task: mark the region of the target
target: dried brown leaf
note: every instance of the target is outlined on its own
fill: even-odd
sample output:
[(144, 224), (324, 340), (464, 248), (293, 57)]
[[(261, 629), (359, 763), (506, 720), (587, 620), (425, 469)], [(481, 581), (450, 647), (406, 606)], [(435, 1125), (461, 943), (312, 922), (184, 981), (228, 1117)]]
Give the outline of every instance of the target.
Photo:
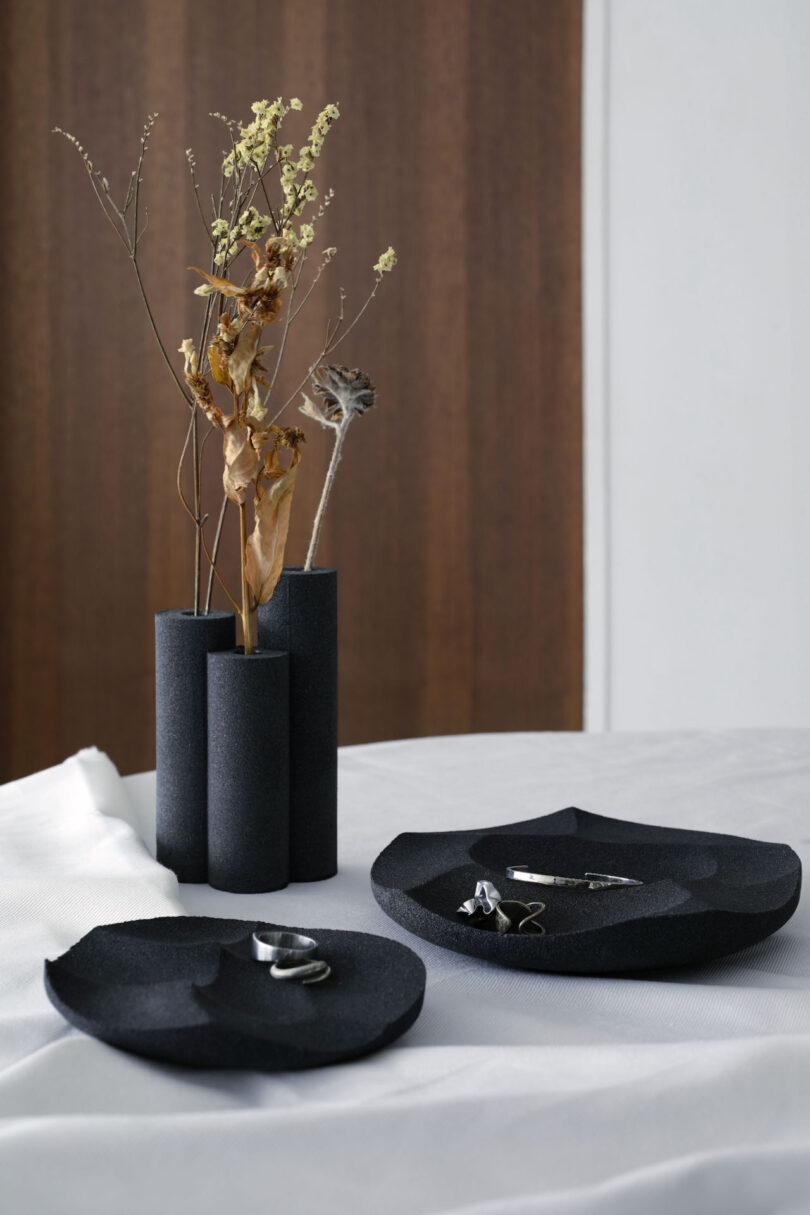
[(248, 582), (258, 604), (266, 603), (271, 597), (282, 572), (293, 494), (298, 473), (301, 452), (294, 450), (290, 467), (284, 471), (275, 465), (272, 452), (269, 459), (273, 465), (272, 478), (255, 504), (256, 519), (254, 529), (247, 541), (246, 556), (246, 574)]
[(231, 419), (225, 431), (223, 439), (223, 453), (225, 465), (223, 472), (223, 484), (225, 492), (230, 499), (238, 504), (244, 503), (246, 499), (245, 491), (256, 479), (260, 466), (260, 457), (251, 440), (252, 430)]
[(246, 418), (254, 421), (259, 427), (266, 417), (267, 411), (263, 404), (256, 380), (252, 380), (246, 399)]
[(228, 372), (233, 383), (234, 390), (240, 394), (246, 391), (251, 381), (253, 365), (257, 355), (259, 342), (261, 334), (261, 326), (255, 323), (249, 323), (244, 327), (239, 335), (236, 345), (228, 360)]
[(263, 263), (263, 256), (258, 245), (254, 242), (241, 239), (238, 242), (243, 245), (249, 250), (256, 269), (258, 270)]
[(214, 380), (230, 389), (232, 385), (231, 378), (228, 372), (228, 356), (219, 340), (215, 340), (208, 346), (208, 358)]
[(218, 291), (227, 296), (239, 297), (245, 293), (245, 288), (232, 283), (226, 278), (212, 274), (193, 266), (187, 268), (195, 271), (207, 280), (207, 284), (196, 289), (195, 294), (212, 294)]

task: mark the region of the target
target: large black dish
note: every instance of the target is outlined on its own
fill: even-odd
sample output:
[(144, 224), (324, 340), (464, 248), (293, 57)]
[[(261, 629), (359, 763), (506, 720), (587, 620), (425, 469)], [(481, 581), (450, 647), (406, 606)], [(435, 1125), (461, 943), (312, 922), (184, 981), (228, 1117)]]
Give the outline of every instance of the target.
[(45, 962), (45, 986), (51, 1002), (72, 1025), (110, 1044), (139, 1055), (195, 1067), (256, 1069), (267, 1072), (323, 1066), (362, 1056), (393, 1042), (414, 1023), (422, 1007), (426, 972), (420, 959), (407, 947), (376, 935), (328, 929), (293, 929), (316, 937), (320, 956), (329, 962), (333, 973), (324, 981), (307, 987), (296, 980), (276, 981), (270, 975), (268, 965), (252, 960), (249, 941), (254, 930), (287, 927), (268, 923), (203, 917), (167, 917), (96, 927), (57, 960)]
[[(785, 924), (797, 906), (801, 883), (801, 861), (789, 846), (705, 832), (651, 826), (595, 815), (573, 807), (533, 820), (481, 830), (399, 835), (376, 859), (371, 874), (374, 896), (385, 911), (397, 922), (424, 939), (458, 952), (524, 969), (593, 974), (693, 964), (725, 955), (759, 942)], [(472, 897), (479, 879), (491, 879), (503, 898), (544, 901), (547, 907), (542, 920), (547, 932), (544, 936), (498, 935), (491, 918), (475, 923), (455, 911), (462, 902)], [(581, 877), (586, 870), (640, 879), (644, 885), (599, 891), (545, 887), (507, 879), (506, 867), (519, 864), (544, 873)]]

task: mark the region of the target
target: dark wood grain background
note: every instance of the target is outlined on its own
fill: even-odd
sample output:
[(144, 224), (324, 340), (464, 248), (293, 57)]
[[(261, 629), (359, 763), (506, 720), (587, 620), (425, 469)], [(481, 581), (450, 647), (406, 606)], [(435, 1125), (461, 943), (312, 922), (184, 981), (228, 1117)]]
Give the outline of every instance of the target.
[[(352, 427), (318, 558), (340, 569), (341, 742), (469, 731), (580, 728), (582, 698), (582, 535), (580, 275), (581, 0), (275, 0), (7, 0), (2, 12), (3, 172), (0, 206), (3, 297), (2, 596), (0, 776), (6, 780), (57, 762), (83, 745), (98, 744), (126, 772), (153, 766), (153, 611), (191, 605), (193, 535), (173, 485), (187, 417), (147, 328), (125, 253), (100, 214), (76, 152), (50, 130), (57, 124), (76, 134), (118, 191), (135, 161), (146, 112), (160, 111), (144, 173), (150, 227), (142, 249), (145, 279), (169, 350), (199, 328), (195, 279), (184, 268), (205, 260), (205, 235), (192, 202), (183, 149), (194, 146), (204, 182), (221, 157), (224, 130), (207, 115), (214, 109), (241, 119), (255, 98), (298, 95), (310, 120), (326, 101), (339, 101), (342, 116), (329, 138), (316, 180), (337, 192), (319, 241), (339, 246), (338, 258), (294, 330), (285, 371), (291, 392), (316, 351), (342, 285), (356, 306), (371, 286), (371, 265), (390, 242), (400, 258), (371, 309), (340, 351), (341, 360), (367, 369), (379, 387), (379, 406)], [(302, 560), (329, 450), (328, 435), (309, 428), (287, 559)], [(219, 501), (219, 444), (206, 450), (206, 507), (215, 514)]]

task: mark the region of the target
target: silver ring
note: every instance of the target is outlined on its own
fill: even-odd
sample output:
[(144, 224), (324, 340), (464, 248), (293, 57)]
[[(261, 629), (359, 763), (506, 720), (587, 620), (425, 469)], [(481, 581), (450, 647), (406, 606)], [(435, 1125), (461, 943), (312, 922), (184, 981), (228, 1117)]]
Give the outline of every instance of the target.
[(586, 888), (590, 890), (600, 890), (622, 886), (636, 886), (644, 883), (639, 880), (611, 875), (591, 873), (586, 873), (585, 878), (577, 878), (531, 872), (526, 865), (513, 865), (506, 868), (507, 877), (513, 880), (535, 883), (548, 886)]
[(267, 931), (254, 931), (251, 938), (251, 951), (253, 959), (263, 962), (296, 964), (305, 962), (312, 958), (317, 949), (317, 942), (312, 938), (301, 934), (288, 931)]
[(331, 975), (331, 967), (323, 960), (312, 960), (299, 965), (285, 966), (275, 963), (270, 968), (270, 973), (273, 979), (286, 980), (300, 978), (305, 985), (321, 982)]

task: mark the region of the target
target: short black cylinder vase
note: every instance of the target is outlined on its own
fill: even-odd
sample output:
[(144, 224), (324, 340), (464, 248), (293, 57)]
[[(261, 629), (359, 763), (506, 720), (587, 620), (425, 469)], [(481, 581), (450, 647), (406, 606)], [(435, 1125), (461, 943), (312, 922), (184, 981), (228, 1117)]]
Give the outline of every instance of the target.
[(208, 882), (215, 888), (231, 892), (257, 893), (280, 889), (289, 882), (289, 662), (287, 652), (260, 649), (246, 656), (242, 648), (208, 655)]
[(290, 875), (292, 881), (313, 881), (331, 877), (337, 872), (337, 735), (338, 711), (337, 664), (337, 570), (319, 567), (306, 572), (300, 566), (285, 567), (270, 601), (258, 609), (258, 632), (260, 646), (288, 650), (290, 657)]
[(235, 643), (235, 618), (232, 612), (212, 611), (204, 615), (177, 610), (155, 613), (157, 803), (156, 808), (156, 853), (158, 861), (174, 871), (180, 881), (201, 883), (207, 881), (207, 656), (210, 651), (232, 649)]

